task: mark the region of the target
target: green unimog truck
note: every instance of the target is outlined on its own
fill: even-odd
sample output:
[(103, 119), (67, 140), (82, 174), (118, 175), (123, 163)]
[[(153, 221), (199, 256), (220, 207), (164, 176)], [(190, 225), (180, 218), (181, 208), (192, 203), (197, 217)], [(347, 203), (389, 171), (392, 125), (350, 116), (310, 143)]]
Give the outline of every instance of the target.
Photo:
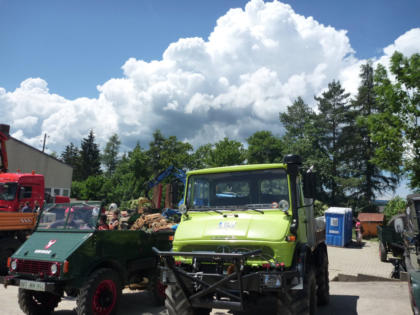
[(4, 279), (5, 285), (19, 285), (18, 302), (23, 312), (27, 314), (50, 314), (65, 295), (77, 297), (77, 314), (112, 314), (116, 312), (121, 292), (124, 287), (150, 289), (154, 300), (158, 304), (163, 304), (165, 296), (164, 288), (159, 279), (158, 259), (151, 250), (153, 246), (163, 250), (171, 249), (172, 230), (147, 233), (141, 230), (134, 231), (124, 230), (98, 230), (98, 217), (101, 211), (99, 204), (75, 203), (71, 204), (56, 204), (43, 211), (35, 231), (30, 237), (9, 259), (9, 275)]
[(182, 219), (175, 233), (172, 252), (154, 249), (164, 263), (162, 270), (162, 282), (167, 285), (165, 302), (169, 315), (209, 314), (212, 308), (228, 309), (239, 314), (246, 312), (250, 314), (315, 314), (317, 305), (329, 303), (328, 258), (325, 242), (325, 221), (314, 219), (313, 203), (315, 188), (314, 173), (301, 170), (301, 160), (298, 155), (285, 156), (284, 163), (222, 167), (188, 172)]

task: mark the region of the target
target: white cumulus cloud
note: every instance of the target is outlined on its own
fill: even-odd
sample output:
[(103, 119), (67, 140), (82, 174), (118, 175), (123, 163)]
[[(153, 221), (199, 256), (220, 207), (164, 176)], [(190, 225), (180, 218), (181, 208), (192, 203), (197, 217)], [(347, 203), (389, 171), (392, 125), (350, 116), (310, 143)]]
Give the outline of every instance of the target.
[[(358, 84), (359, 67), (366, 60), (358, 60), (355, 56), (345, 30), (338, 30), (330, 26), (324, 26), (312, 18), (296, 14), (290, 6), (277, 1), (266, 3), (261, 0), (252, 0), (243, 8), (232, 9), (218, 19), (215, 28), (207, 38), (182, 38), (168, 45), (161, 59), (148, 62), (131, 58), (122, 65), (123, 75), (119, 78), (111, 78), (103, 84), (98, 86), (98, 97), (70, 100), (49, 92), (47, 82), (40, 78), (27, 78), (12, 92), (0, 87), (0, 112), (3, 122), (11, 124), (14, 135), (32, 145), (39, 146), (39, 140), (45, 132), (49, 135), (49, 149), (59, 152), (72, 141), (77, 145), (90, 129), (94, 130), (99, 143), (103, 145), (113, 133), (118, 133), (126, 148), (130, 148), (139, 140), (143, 147), (148, 143), (154, 130), (159, 129), (166, 135), (172, 135), (196, 145), (217, 141), (226, 136), (242, 141), (257, 130), (268, 129), (279, 135), (282, 130), (277, 116), (300, 95), (312, 106), (314, 97), (334, 79), (339, 79), (348, 91), (356, 92)], [(378, 60), (385, 63), (396, 49), (407, 54), (420, 51), (420, 29), (413, 29), (404, 34), (384, 49), (384, 55)]]

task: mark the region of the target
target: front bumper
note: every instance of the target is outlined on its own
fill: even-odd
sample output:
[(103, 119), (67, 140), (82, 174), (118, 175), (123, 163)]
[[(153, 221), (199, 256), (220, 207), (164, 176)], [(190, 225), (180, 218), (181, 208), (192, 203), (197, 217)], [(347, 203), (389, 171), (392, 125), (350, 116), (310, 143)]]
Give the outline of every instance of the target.
[(35, 280), (23, 279), (16, 276), (10, 275), (12, 276), (5, 276), (3, 280), (4, 287), (7, 288), (9, 285), (21, 287), (30, 290), (32, 288), (28, 286), (23, 286), (23, 283), (42, 284), (42, 286), (34, 286), (32, 289), (33, 290), (45, 292), (55, 293), (61, 290), (61, 286), (54, 282), (43, 281), (39, 280)]
[[(160, 256), (164, 262), (165, 267), (162, 267), (162, 281), (166, 284), (176, 284), (181, 288), (193, 307), (202, 308), (222, 308), (237, 311), (241, 311), (246, 309), (246, 297), (251, 293), (268, 293), (300, 287), (302, 281), (299, 272), (295, 270), (279, 271), (281, 270), (245, 272), (244, 269), (246, 259), (261, 252), (259, 250), (240, 253), (189, 252), (162, 252), (154, 248), (155, 253)], [(207, 260), (213, 263), (224, 264), (230, 264), (233, 268), (228, 272), (191, 272), (185, 271), (182, 267), (175, 264), (173, 256), (192, 257), (193, 265), (198, 261), (202, 262)]]

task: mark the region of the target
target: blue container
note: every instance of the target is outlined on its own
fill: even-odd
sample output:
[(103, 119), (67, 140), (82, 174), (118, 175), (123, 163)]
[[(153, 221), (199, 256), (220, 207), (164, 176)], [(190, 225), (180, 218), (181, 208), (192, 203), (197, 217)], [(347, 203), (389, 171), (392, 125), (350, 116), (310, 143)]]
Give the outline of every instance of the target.
[(351, 241), (352, 235), (352, 212), (350, 208), (345, 208), (333, 207), (328, 209), (325, 213), (326, 225), (326, 244), (330, 245), (342, 247), (346, 245)]

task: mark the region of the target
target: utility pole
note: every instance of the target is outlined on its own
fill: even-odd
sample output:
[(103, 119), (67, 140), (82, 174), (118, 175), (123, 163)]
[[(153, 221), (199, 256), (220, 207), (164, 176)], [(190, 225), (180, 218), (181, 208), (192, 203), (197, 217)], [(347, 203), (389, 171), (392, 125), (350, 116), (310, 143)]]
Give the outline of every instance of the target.
[(44, 152), (46, 143), (46, 139), (47, 135), (45, 132), (44, 136), (43, 145), (42, 152)]

